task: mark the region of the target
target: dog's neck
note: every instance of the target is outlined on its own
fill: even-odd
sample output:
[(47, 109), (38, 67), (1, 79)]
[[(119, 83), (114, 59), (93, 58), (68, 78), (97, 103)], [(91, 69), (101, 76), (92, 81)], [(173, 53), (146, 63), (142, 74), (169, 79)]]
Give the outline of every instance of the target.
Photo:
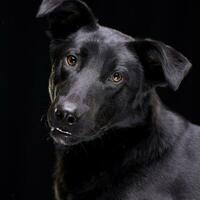
[[(183, 129), (185, 129), (184, 125), (180, 126), (181, 122), (183, 125), (183, 119), (176, 115), (171, 115), (169, 111), (163, 106), (155, 92), (152, 92), (149, 96), (149, 102), (148, 111), (142, 125), (131, 129), (123, 129), (112, 131), (103, 135), (102, 137), (89, 142), (84, 143), (65, 149), (57, 150), (57, 169), (56, 176), (57, 182), (65, 182), (70, 192), (78, 194), (86, 193), (90, 191), (94, 188), (101, 190), (103, 186), (106, 187), (106, 183), (115, 182), (113, 183), (122, 182), (124, 176), (128, 176), (129, 173), (134, 173), (134, 169), (138, 168), (138, 164), (141, 170), (147, 166), (151, 165), (155, 161), (157, 161), (162, 158), (162, 155), (168, 153), (172, 148), (174, 143)], [(175, 123), (179, 123), (179, 131), (178, 128)], [(170, 130), (166, 129), (171, 126)]]

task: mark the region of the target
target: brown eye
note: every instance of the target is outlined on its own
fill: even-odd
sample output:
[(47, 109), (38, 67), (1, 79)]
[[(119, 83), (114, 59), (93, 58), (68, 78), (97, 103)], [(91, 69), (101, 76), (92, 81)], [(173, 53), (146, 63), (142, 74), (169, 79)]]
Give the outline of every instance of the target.
[(111, 77), (111, 79), (114, 83), (118, 83), (122, 81), (123, 79), (123, 75), (122, 74), (118, 72), (114, 72)]
[(77, 57), (73, 56), (74, 55), (69, 55), (68, 57), (67, 55), (66, 61), (69, 66), (75, 66), (77, 63)]

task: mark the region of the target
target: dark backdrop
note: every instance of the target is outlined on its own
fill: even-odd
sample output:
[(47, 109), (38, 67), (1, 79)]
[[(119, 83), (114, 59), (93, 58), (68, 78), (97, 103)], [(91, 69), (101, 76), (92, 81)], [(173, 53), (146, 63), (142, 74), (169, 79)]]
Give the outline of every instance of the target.
[[(47, 90), (48, 76), (50, 72), (48, 50), (48, 40), (45, 36), (42, 23), (35, 19), (35, 15), (40, 2), (39, 0), (9, 1), (3, 0), (0, 4), (0, 115), (0, 134), (1, 160), (0, 164), (2, 168), (0, 176), (1, 188), (6, 196), (0, 199), (9, 200), (51, 200), (52, 178), (54, 158), (54, 150), (52, 141), (48, 139), (48, 129), (46, 129), (41, 119), (46, 112), (49, 102)], [(183, 1), (173, 0), (175, 1), (163, 0), (158, 2), (151, 0), (147, 1), (143, 0), (138, 1), (130, 0), (88, 0), (101, 24), (115, 28), (120, 30), (135, 37), (150, 37), (164, 42), (173, 46), (184, 54), (193, 64), (193, 68), (177, 92), (173, 92), (168, 89), (160, 89), (159, 92), (163, 100), (170, 108), (183, 115), (194, 123), (200, 124), (200, 108), (199, 104), (200, 100), (199, 87), (200, 82), (199, 39), (198, 29), (200, 22), (199, 6), (194, 4), (191, 0)]]

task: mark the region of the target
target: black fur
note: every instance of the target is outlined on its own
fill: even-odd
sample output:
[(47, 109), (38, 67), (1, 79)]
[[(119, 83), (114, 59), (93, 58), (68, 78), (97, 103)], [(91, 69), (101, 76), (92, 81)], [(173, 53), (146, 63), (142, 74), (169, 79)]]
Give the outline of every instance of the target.
[[(156, 93), (155, 87), (168, 86), (174, 90), (178, 89), (181, 82), (191, 67), (190, 63), (182, 54), (171, 47), (161, 42), (149, 39), (135, 39), (119, 32), (99, 25), (92, 12), (85, 3), (78, 0), (44, 0), (38, 13), (38, 17), (47, 17), (49, 24), (49, 35), (51, 40), (50, 51), (52, 62), (52, 71), (49, 81), (49, 90), (52, 103), (48, 113), (48, 121), (51, 128), (50, 133), (56, 144), (57, 161), (55, 175), (55, 194), (56, 200), (170, 200), (200, 200), (200, 128), (192, 124), (179, 115), (168, 110), (162, 103)], [(77, 62), (74, 66), (67, 63), (67, 58), (71, 55), (75, 57)], [(113, 72), (120, 74), (122, 78), (119, 82), (113, 82)]]

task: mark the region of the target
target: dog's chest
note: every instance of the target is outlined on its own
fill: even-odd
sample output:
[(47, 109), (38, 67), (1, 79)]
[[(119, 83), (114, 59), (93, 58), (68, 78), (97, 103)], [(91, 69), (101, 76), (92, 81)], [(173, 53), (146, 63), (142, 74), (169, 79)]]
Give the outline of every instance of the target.
[[(199, 198), (193, 196), (191, 193), (189, 194), (184, 191), (180, 193), (174, 194), (169, 191), (162, 190), (159, 190), (159, 187), (155, 186), (155, 188), (151, 187), (147, 187), (142, 189), (138, 189), (138, 187), (131, 186), (128, 189), (115, 187), (114, 185), (109, 188), (109, 189), (104, 191), (100, 193), (96, 192), (93, 192), (89, 193), (83, 197), (78, 196), (75, 194), (68, 194), (66, 199), (69, 200), (89, 200), (87, 199), (96, 200), (172, 200), (176, 199), (187, 200), (199, 200)], [(63, 199), (58, 199), (61, 200), (65, 200), (65, 198)]]
[[(79, 172), (67, 175), (63, 181), (58, 181), (65, 184), (64, 188), (62, 185), (58, 185), (58, 192), (60, 197), (62, 197), (57, 200), (87, 200), (91, 199), (100, 200), (173, 200), (173, 195), (160, 189), (159, 186), (160, 183), (152, 184), (152, 182), (148, 180), (146, 184), (142, 183), (135, 184), (134, 177), (127, 173), (126, 177), (116, 178), (117, 174), (110, 173), (107, 171), (102, 172), (98, 172), (94, 172), (88, 175), (83, 173)], [(119, 177), (123, 174), (118, 173)], [(83, 163), (82, 167), (85, 165)], [(78, 166), (81, 168), (81, 165)]]
[[(69, 194), (66, 199), (69, 200), (86, 200), (90, 199), (101, 200), (173, 200), (175, 197), (170, 194), (154, 192), (152, 191), (134, 191), (127, 193), (124, 191), (105, 191), (105, 192), (101, 194), (87, 195), (86, 197), (82, 198), (83, 197), (78, 197), (75, 195)], [(63, 199), (58, 199), (61, 200), (65, 200)], [(198, 199), (194, 199), (192, 200), (196, 200)]]
[(82, 163), (73, 168), (76, 171), (71, 171), (72, 169), (64, 176), (60, 177), (57, 187), (57, 191), (60, 197), (58, 200), (95, 200), (171, 200), (175, 199), (188, 200), (199, 200), (194, 197), (189, 195), (192, 194), (186, 184), (183, 188), (183, 181), (185, 182), (187, 180), (182, 180), (178, 185), (174, 185), (174, 180), (170, 179), (170, 175), (166, 176), (163, 176), (160, 174), (150, 172), (151, 176), (146, 175), (145, 180), (139, 182), (135, 176), (129, 172), (125, 172), (126, 176), (122, 173), (118, 172), (114, 173), (110, 171), (92, 171), (92, 168), (89, 168), (90, 174), (86, 171), (81, 171), (86, 168), (86, 163)]

